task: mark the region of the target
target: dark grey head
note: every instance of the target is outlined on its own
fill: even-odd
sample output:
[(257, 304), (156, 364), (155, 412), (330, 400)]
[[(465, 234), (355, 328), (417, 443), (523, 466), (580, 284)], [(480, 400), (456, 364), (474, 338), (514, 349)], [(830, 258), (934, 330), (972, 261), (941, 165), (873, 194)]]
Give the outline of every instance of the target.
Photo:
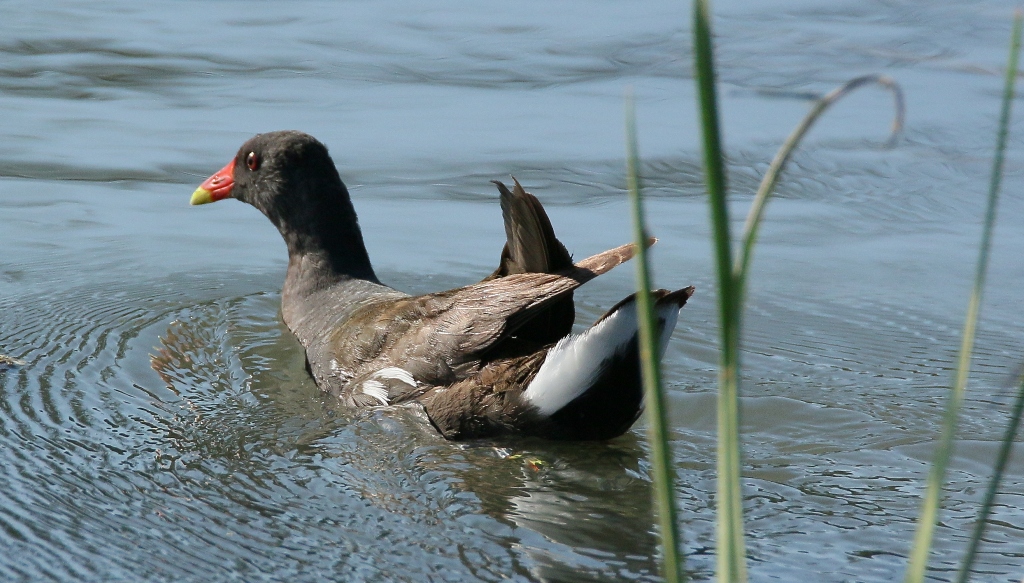
[(248, 203), (257, 208), (276, 225), (286, 243), (292, 260), (306, 256), (319, 258), (340, 274), (375, 279), (363, 242), (356, 215), (348, 193), (325, 146), (310, 135), (296, 131), (278, 131), (256, 135), (244, 144), (230, 163), (203, 183), (192, 196), (191, 204), (203, 204), (231, 197)]

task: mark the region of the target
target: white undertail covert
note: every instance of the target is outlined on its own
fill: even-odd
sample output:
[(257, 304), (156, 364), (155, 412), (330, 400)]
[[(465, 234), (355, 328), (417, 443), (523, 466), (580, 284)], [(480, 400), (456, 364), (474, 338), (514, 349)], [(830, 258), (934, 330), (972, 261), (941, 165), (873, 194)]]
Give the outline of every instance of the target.
[[(635, 299), (630, 301), (589, 329), (580, 334), (565, 337), (550, 350), (541, 368), (522, 396), (538, 409), (541, 414), (550, 416), (587, 391), (607, 369), (614, 356), (624, 350), (638, 334)], [(663, 354), (675, 326), (681, 306), (673, 302), (656, 306), (656, 317), (662, 329), (659, 340), (659, 360)]]

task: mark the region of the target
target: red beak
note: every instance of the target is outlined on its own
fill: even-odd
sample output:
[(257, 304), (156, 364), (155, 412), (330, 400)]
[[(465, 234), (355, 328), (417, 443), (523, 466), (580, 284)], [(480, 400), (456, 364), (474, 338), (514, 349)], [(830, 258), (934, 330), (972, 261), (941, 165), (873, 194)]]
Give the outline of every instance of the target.
[(195, 205), (204, 204), (217, 201), (231, 196), (231, 191), (234, 185), (233, 174), (236, 161), (232, 160), (223, 168), (203, 182), (200, 186), (193, 194), (191, 198), (190, 204)]

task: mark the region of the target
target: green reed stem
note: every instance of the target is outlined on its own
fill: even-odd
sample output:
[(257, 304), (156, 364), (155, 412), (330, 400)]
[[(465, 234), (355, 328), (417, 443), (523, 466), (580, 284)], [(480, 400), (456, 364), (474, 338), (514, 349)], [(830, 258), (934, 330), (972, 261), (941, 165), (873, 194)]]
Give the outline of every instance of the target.
[(648, 416), (653, 478), (663, 551), (663, 576), (667, 583), (678, 583), (683, 577), (683, 556), (679, 551), (676, 509), (673, 482), (674, 473), (672, 463), (666, 409), (662, 392), (658, 340), (651, 298), (651, 280), (647, 256), (648, 238), (645, 222), (638, 164), (638, 153), (635, 124), (635, 105), (631, 91), (626, 94), (625, 118), (627, 153), (627, 179), (632, 211), (632, 220), (636, 253), (634, 260), (637, 283), (636, 306), (639, 325), (639, 344), (644, 392)]
[(717, 412), (718, 441), (717, 460), (717, 579), (723, 583), (743, 582), (747, 579), (744, 536), (740, 463), (739, 415), (740, 327), (741, 311), (733, 273), (730, 231), (726, 193), (726, 178), (718, 112), (709, 0), (695, 0), (693, 4), (694, 58), (703, 141), (705, 179), (708, 191), (718, 278), (718, 296), (721, 337), (720, 359), (718, 380), (719, 388)]
[(1022, 15), (1018, 9), (1014, 21), (1009, 59), (1005, 79), (1001, 112), (995, 154), (989, 183), (988, 200), (973, 288), (969, 301), (956, 368), (945, 410), (940, 438), (929, 476), (905, 579), (906, 583), (919, 583), (923, 582), (941, 499), (942, 486), (952, 454), (957, 421), (964, 397), (987, 269), (994, 225), (1010, 116), (1018, 67), (1018, 57), (1021, 45)]
[(718, 463), (717, 578), (723, 582), (741, 582), (747, 580), (743, 528), (739, 426), (740, 343), (746, 282), (759, 228), (768, 199), (793, 151), (821, 115), (838, 100), (857, 88), (870, 83), (879, 84), (893, 92), (896, 112), (890, 141), (896, 137), (903, 126), (904, 106), (902, 92), (894, 82), (886, 77), (874, 75), (856, 78), (831, 92), (818, 101), (780, 148), (763, 179), (748, 214), (738, 255), (734, 259), (730, 248), (731, 237), (726, 196), (726, 183), (718, 117), (709, 4), (708, 0), (694, 0), (694, 48), (696, 77), (703, 134), (705, 177), (708, 189), (719, 286), (719, 308), (721, 328), (718, 411)]
[(985, 531), (998, 488), (1005, 471), (1019, 427), (1024, 410), (1024, 374), (1018, 380), (1018, 388), (1017, 393), (995, 463), (993, 473), (976, 520), (968, 548), (958, 573), (957, 583), (966, 583), (969, 579), (971, 571), (980, 543)]

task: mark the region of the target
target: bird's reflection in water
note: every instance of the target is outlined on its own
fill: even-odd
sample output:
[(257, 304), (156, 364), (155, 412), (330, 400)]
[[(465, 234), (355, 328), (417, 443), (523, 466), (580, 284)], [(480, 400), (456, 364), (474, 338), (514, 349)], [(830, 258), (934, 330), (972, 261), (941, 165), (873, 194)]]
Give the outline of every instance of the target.
[[(478, 449), (491, 448), (491, 456), (480, 455), (474, 467), (460, 474), (464, 487), (479, 496), (482, 511), (515, 527), (522, 536), (522, 548), (530, 558), (532, 574), (545, 581), (618, 580), (656, 573), (657, 538), (653, 533), (653, 510), (649, 482), (639, 460), (646, 457), (635, 434), (628, 434), (609, 443), (565, 443), (535, 440), (499, 445), (477, 445)], [(538, 534), (550, 544), (531, 544)], [(609, 572), (610, 565), (618, 565), (624, 572)]]

